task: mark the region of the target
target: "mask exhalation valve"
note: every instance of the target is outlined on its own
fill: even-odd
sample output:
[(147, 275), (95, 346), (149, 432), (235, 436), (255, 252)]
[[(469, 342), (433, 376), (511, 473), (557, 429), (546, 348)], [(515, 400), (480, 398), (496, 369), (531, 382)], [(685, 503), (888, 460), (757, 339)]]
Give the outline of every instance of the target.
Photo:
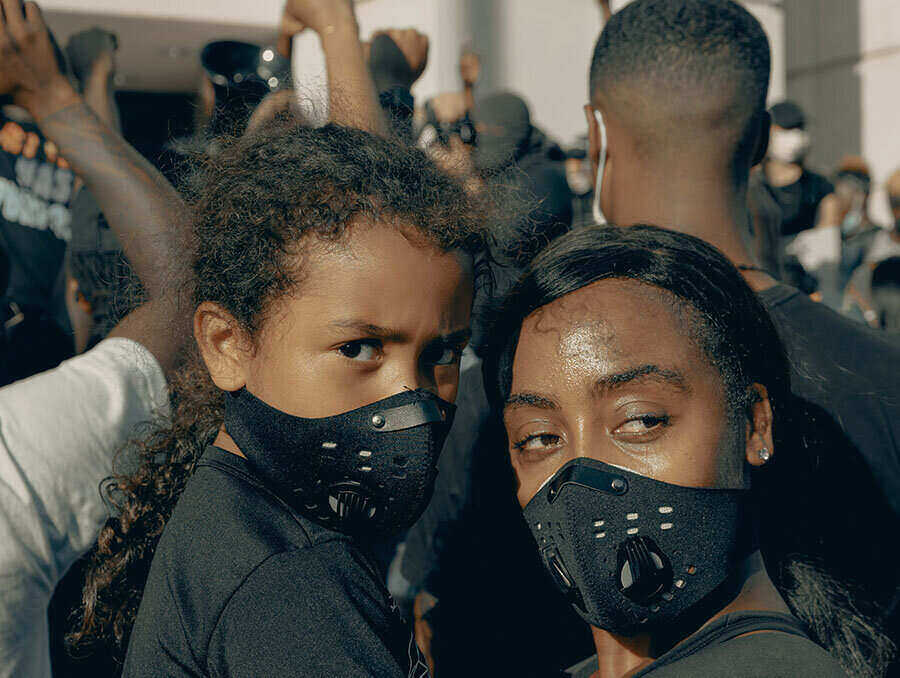
[(650, 605), (664, 592), (670, 589), (672, 581), (672, 569), (669, 560), (650, 537), (631, 537), (621, 544), (618, 551), (618, 564), (619, 582), (623, 595), (639, 605)]
[(377, 511), (375, 504), (359, 484), (349, 482), (334, 484), (329, 490), (329, 506), (337, 517), (341, 525), (346, 527), (357, 526), (366, 522), (373, 518)]

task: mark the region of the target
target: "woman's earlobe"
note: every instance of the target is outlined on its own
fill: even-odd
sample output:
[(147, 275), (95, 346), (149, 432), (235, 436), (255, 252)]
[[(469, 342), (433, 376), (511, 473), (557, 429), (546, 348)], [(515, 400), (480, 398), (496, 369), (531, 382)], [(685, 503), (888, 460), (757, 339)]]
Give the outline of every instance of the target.
[(753, 399), (749, 407), (749, 422), (745, 445), (745, 456), (747, 461), (751, 466), (760, 467), (769, 462), (774, 455), (775, 451), (773, 432), (773, 413), (767, 390), (762, 384), (755, 384), (751, 387)]
[(194, 313), (193, 325), (194, 335), (202, 358), (213, 381), (218, 388), (228, 391), (238, 390), (246, 384), (249, 359), (252, 357), (252, 347), (246, 332), (229, 312), (219, 305), (211, 302), (202, 302)]

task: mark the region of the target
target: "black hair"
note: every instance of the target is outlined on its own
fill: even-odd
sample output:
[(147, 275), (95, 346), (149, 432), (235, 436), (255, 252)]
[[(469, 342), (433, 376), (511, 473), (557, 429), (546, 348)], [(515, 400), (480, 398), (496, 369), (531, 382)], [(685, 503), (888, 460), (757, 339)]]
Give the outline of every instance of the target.
[(678, 120), (681, 125), (693, 116), (707, 128), (734, 130), (737, 151), (748, 157), (752, 155), (760, 124), (752, 124), (764, 118), (771, 63), (769, 43), (761, 24), (747, 10), (731, 0), (636, 0), (610, 17), (593, 50), (589, 81), (591, 101), (601, 92), (608, 104), (620, 90), (639, 94), (621, 102), (624, 119), (630, 124), (641, 125), (641, 138), (646, 137), (647, 147), (659, 147), (661, 140), (677, 138), (663, 120)]
[[(757, 382), (765, 387), (773, 410), (775, 446), (797, 444), (785, 422), (792, 421), (794, 404), (790, 388), (790, 365), (775, 325), (757, 296), (722, 252), (694, 236), (646, 225), (623, 228), (612, 226), (581, 228), (560, 237), (534, 258), (507, 299), (496, 309), (484, 362), (485, 387), (493, 407), (500, 412), (511, 388), (513, 363), (523, 321), (534, 311), (588, 285), (601, 280), (628, 280), (657, 288), (685, 306), (692, 336), (720, 373), (733, 414), (741, 414), (740, 405), (750, 406), (755, 398), (750, 386)], [(798, 536), (779, 542), (794, 523), (785, 520), (796, 507), (792, 502), (793, 484), (805, 482), (792, 465), (779, 466), (778, 459), (786, 453), (803, 451), (786, 449), (753, 477), (754, 494), (762, 507), (760, 533), (766, 566), (793, 612), (806, 624), (814, 640), (832, 653), (852, 676), (878, 676), (893, 654), (893, 643), (858, 609), (846, 583), (823, 573), (817, 564), (798, 554), (816, 534)]]

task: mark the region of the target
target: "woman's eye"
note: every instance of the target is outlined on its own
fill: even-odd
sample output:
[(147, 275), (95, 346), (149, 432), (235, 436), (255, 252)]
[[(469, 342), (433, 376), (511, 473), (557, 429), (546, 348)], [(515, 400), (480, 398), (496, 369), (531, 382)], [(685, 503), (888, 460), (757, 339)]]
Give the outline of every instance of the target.
[(667, 415), (660, 415), (650, 414), (648, 415), (643, 415), (630, 419), (616, 429), (614, 433), (630, 436), (639, 436), (650, 433), (659, 431), (669, 425), (671, 418)]
[(376, 360), (379, 354), (380, 343), (372, 340), (360, 340), (345, 343), (338, 348), (338, 351), (345, 357), (352, 360), (363, 362)]
[(558, 447), (561, 440), (560, 436), (553, 434), (543, 433), (529, 436), (513, 444), (514, 448), (522, 452), (537, 452), (546, 451)]

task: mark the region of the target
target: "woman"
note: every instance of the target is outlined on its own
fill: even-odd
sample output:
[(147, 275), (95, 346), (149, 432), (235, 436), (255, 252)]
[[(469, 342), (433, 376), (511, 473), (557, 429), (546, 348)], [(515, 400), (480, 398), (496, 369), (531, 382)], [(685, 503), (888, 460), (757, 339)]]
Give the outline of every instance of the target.
[(474, 279), (473, 256), (480, 247), (479, 222), (463, 190), (433, 167), (421, 152), (402, 148), (364, 132), (330, 125), (316, 130), (283, 127), (240, 142), (216, 157), (199, 187), (196, 212), (194, 333), (203, 365), (185, 371), (176, 390), (173, 423), (139, 443), (141, 465), (135, 473), (117, 477), (111, 497), (121, 511), (104, 527), (85, 588), (83, 621), (74, 641), (108, 640), (116, 647), (128, 646), (123, 675), (340, 675), (419, 676), (426, 672), (407, 628), (381, 582), (384, 578), (371, 553), (381, 540), (411, 525), (430, 497), (437, 457), (452, 417), (460, 354), (467, 340)]
[[(561, 237), (535, 258), (497, 318), (485, 374), (492, 399), (503, 412), (518, 499), (547, 571), (591, 628), (598, 655), (571, 670), (576, 676), (845, 676), (839, 663), (811, 639), (809, 628), (821, 628), (814, 616), (835, 614), (808, 596), (786, 600), (771, 581), (759, 550), (755, 497), (750, 480), (777, 460), (777, 423), (789, 393), (788, 362), (766, 311), (737, 272), (720, 253), (696, 238), (647, 226), (581, 229)], [(865, 656), (854, 646), (839, 648), (845, 667), (857, 675), (870, 675), (870, 665), (884, 661), (881, 640), (869, 636)], [(846, 612), (842, 631), (851, 636), (857, 619)]]

